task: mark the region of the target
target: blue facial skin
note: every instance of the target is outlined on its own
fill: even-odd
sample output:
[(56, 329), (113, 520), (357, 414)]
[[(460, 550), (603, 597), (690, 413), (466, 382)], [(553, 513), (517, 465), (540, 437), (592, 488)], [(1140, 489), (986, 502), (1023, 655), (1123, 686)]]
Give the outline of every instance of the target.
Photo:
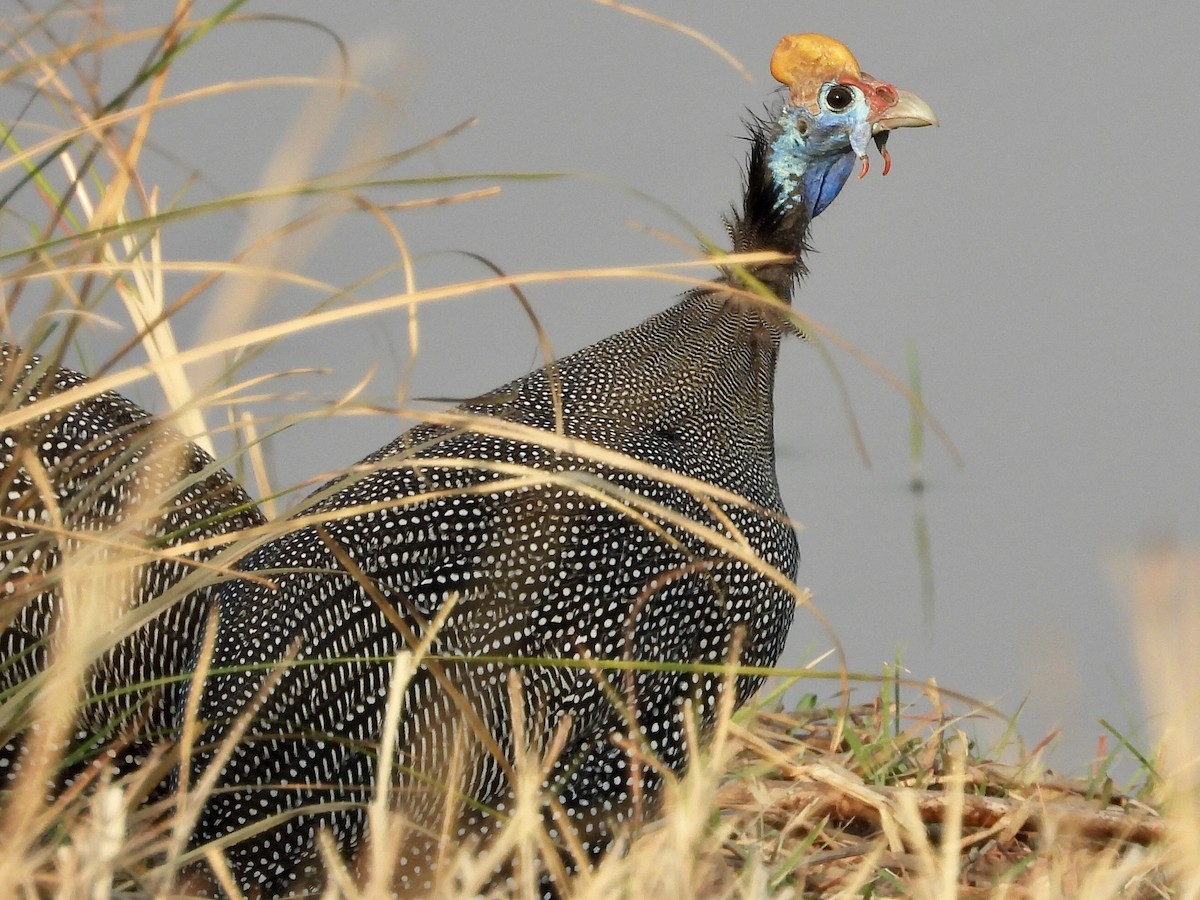
[(867, 103), (858, 90), (853, 88), (854, 100), (845, 110), (835, 111), (828, 108), (827, 96), (832, 84), (826, 84), (819, 92), (817, 113), (785, 103), (776, 120), (778, 134), (772, 141), (768, 164), (773, 176), (782, 189), (781, 204), (785, 210), (802, 201), (810, 220), (818, 215), (833, 201), (848, 179), (857, 159), (865, 154), (871, 135)]

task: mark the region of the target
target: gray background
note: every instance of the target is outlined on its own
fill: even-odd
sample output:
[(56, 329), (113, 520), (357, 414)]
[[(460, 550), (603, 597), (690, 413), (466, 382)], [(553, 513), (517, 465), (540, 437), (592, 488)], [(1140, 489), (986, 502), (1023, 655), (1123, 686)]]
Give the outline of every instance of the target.
[[(301, 116), (311, 88), (264, 87), (162, 113), (151, 135), (162, 155), (146, 160), (147, 177), (192, 201), (259, 185), (283, 142), (292, 161), (319, 145), (310, 172), (324, 172), (348, 158), (404, 148), (477, 114), (468, 132), (391, 171), (399, 176), (515, 171), (571, 171), (569, 179), (371, 189), (380, 204), (499, 183), (499, 197), (396, 215), (422, 287), (489, 274), (453, 250), (479, 252), (511, 272), (673, 261), (688, 254), (640, 227), (663, 228), (694, 247), (689, 232), (641, 191), (720, 240), (719, 216), (739, 194), (743, 115), (771, 100), (768, 55), (781, 33), (816, 29), (844, 39), (868, 72), (921, 94), (941, 116), (942, 129), (900, 132), (892, 139), (893, 174), (851, 183), (812, 229), (815, 252), (797, 306), (903, 376), (907, 341), (918, 346), (927, 400), (963, 453), (962, 471), (930, 437), (923, 500), (909, 492), (908, 407), (898, 393), (848, 355), (835, 353), (874, 465), (862, 464), (831, 378), (814, 349), (793, 341), (784, 348), (777, 389), (780, 481), (790, 510), (803, 524), (801, 583), (812, 587), (856, 671), (876, 672), (899, 652), (909, 672), (1021, 713), (1021, 733), (1032, 743), (1061, 725), (1056, 767), (1079, 771), (1095, 749), (1102, 716), (1145, 746), (1150, 734), (1130, 656), (1130, 616), (1120, 584), (1121, 560), (1150, 538), (1200, 538), (1197, 257), (1198, 200), (1194, 46), (1200, 31), (1197, 3), (1107, 4), (1013, 2), (989, 4), (705, 3), (647, 0), (645, 8), (702, 31), (732, 51), (755, 77), (750, 84), (715, 54), (681, 34), (589, 2), (301, 2), (251, 3), (246, 12), (312, 16), (350, 44), (353, 76), (392, 100), (353, 90)], [(409, 396), (471, 396), (530, 369), (539, 359), (532, 329), (509, 293), (495, 292), (425, 308)], [(375, 371), (361, 400), (393, 407), (408, 353), (402, 313), (281, 340), (252, 365), (251, 373), (320, 366), (325, 374), (288, 380), (278, 389), (307, 395), (247, 407), (266, 417), (313, 410)], [(265, 75), (337, 73), (329, 36), (300, 24), (249, 22), (224, 28), (179, 62), (169, 89)], [(576, 349), (671, 304), (675, 288), (658, 282), (610, 280), (535, 286), (527, 291), (558, 354)], [(402, 291), (396, 248), (375, 220), (357, 213), (324, 230), (296, 235), (278, 262), (338, 286), (370, 276), (358, 299)], [(302, 423), (269, 441), (275, 484), (299, 483), (362, 457), (407, 425), (383, 413)], [(244, 326), (294, 318), (323, 296), (296, 286), (256, 294), (254, 284), (230, 280), (222, 297), (205, 296), (179, 320), (184, 344)], [(230, 214), (168, 229), (164, 253), (174, 259), (227, 259), (255, 227)], [(783, 663), (797, 665), (829, 645), (816, 623), (801, 612)], [(923, 589), (913, 524), (927, 517), (933, 568), (932, 598)], [(126, 21), (165, 16), (170, 4), (134, 3)], [(136, 55), (113, 55), (104, 76), (113, 83)], [(132, 393), (161, 409), (151, 387)]]

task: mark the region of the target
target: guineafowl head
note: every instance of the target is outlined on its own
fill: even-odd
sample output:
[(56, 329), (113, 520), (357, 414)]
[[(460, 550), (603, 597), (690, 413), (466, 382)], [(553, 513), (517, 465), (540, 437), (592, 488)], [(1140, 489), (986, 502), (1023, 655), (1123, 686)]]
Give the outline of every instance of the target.
[(775, 50), (770, 68), (774, 77), (788, 88), (787, 97), (762, 125), (768, 142), (767, 166), (777, 189), (777, 201), (786, 211), (804, 211), (806, 221), (818, 215), (835, 199), (859, 161), (861, 178), (868, 170), (867, 146), (873, 139), (884, 158), (884, 175), (891, 166), (885, 145), (891, 129), (938, 124), (931, 107), (916, 95), (862, 73), (851, 51), (838, 41), (820, 34), (785, 35)]

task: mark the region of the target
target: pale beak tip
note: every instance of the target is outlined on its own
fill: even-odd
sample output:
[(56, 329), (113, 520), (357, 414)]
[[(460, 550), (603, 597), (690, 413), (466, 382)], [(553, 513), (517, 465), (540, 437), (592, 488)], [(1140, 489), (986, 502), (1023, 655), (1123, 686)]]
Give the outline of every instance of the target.
[(940, 127), (940, 122), (929, 104), (914, 93), (898, 89), (896, 102), (883, 112), (873, 124), (873, 132), (877, 133), (881, 131), (907, 127), (922, 127), (929, 126)]

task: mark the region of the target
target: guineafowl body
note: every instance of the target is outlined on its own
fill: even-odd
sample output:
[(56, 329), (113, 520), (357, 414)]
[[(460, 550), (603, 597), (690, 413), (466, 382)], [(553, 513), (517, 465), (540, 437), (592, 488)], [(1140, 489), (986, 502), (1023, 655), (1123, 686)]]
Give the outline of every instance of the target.
[[(776, 572), (795, 574), (796, 536), (785, 520), (774, 472), (769, 405), (780, 330), (759, 307), (716, 292), (695, 296), (641, 325), (500, 389), (501, 400), (468, 404), (457, 410), (463, 425), (417, 427), (361, 464), (371, 472), (328, 487), (304, 515), (331, 518), (266, 545), (243, 562), (242, 568), (275, 581), (275, 590), (244, 582), (224, 596), (214, 667), (282, 659), (298, 643), (300, 665), (286, 671), (225, 768), (224, 791), (211, 799), (200, 837), (206, 840), (247, 824), (268, 784), (337, 785), (273, 792), (268, 810), (368, 797), (376, 763), (369, 746), (379, 741), (392, 655), (417, 639), (451, 596), (455, 606), (433, 640), (430, 654), (465, 659), (421, 668), (411, 682), (397, 738), (401, 766), (427, 776), (449, 770), (459, 724), (472, 747), (462, 790), (483, 803), (502, 804), (508, 789), (503, 767), (465, 726), (456, 691), (476, 710), (507, 759), (515, 752), (506, 675), (520, 672), (530, 731), (547, 739), (571, 716), (558, 769), (560, 800), (579, 816), (621, 818), (628, 800), (628, 758), (608, 737), (625, 726), (606, 689), (625, 695), (620, 671), (601, 679), (585, 668), (548, 668), (470, 661), (474, 657), (721, 662), (742, 628), (741, 662), (770, 666), (781, 650), (795, 604), (787, 589), (717, 549), (694, 527), (733, 541), (737, 532)], [(633, 675), (638, 719), (651, 750), (675, 770), (686, 761), (681, 704), (695, 698), (704, 717), (710, 716), (721, 676), (640, 670)], [(354, 845), (362, 829), (361, 809), (295, 820), (229, 850), (234, 867), (275, 891), (322, 821)], [(225, 719), (251, 702), (264, 677), (255, 672), (209, 679), (203, 718)], [(715, 501), (635, 468), (637, 461), (701, 480), (745, 499)], [(600, 464), (572, 442), (587, 442), (628, 457), (622, 463)], [(363, 583), (402, 615), (413, 637), (394, 627)], [(561, 442), (555, 441), (554, 381), (564, 396)], [(431, 808), (406, 810), (421, 820), (440, 815), (442, 797)], [(738, 681), (739, 701), (756, 689), (756, 678)], [(355, 658), (371, 660), (314, 667), (312, 660)], [(758, 331), (756, 341), (730, 343), (746, 329)], [(658, 397), (638, 385), (659, 384)]]
[[(76, 721), (76, 740), (99, 746), (133, 729), (119, 759), (111, 760), (119, 771), (136, 765), (152, 741), (167, 738), (176, 724), (175, 688), (140, 689), (136, 686), (185, 673), (191, 665), (215, 596), (212, 573), (205, 568), (220, 549), (180, 550), (184, 545), (264, 524), (260, 511), (242, 488), (207, 453), (121, 395), (107, 392), (51, 410), (0, 434), (0, 491), (4, 518), (0, 557), (0, 695), (5, 697), (45, 669), (61, 648), (63, 623), (86, 629), (88, 638), (103, 639), (109, 630), (130, 628), (124, 638), (116, 634), (82, 672), (84, 700)], [(85, 385), (87, 377), (0, 342), (0, 390), (6, 410), (18, 409)], [(20, 734), (0, 745), (0, 786), (14, 778), (19, 767)], [(143, 623), (131, 628), (128, 615), (152, 602), (158, 606)], [(63, 577), (70, 579), (69, 599), (64, 599)]]
[[(796, 535), (785, 514), (775, 472), (773, 393), (776, 362), (810, 221), (836, 196), (870, 139), (900, 125), (931, 124), (928, 106), (838, 59), (833, 71), (826, 55), (789, 71), (789, 98), (752, 127), (744, 198), (729, 223), (735, 251), (779, 251), (787, 258), (729, 272), (644, 322), (497, 389), (405, 434), (314, 494), (289, 533), (264, 545), (239, 564), (256, 579), (230, 582), (221, 593), (218, 638), (201, 710), (215, 746), (236, 720), (248, 725), (235, 741), (194, 833), (196, 845), (250, 831), (225, 851), (242, 887), (274, 896), (320, 885), (315, 835), (323, 828), (352, 860), (367, 844), (365, 801), (385, 789), (417, 834), (394, 861), (397, 888), (418, 893), (431, 887), (427, 835), (449, 820), (458, 839), (487, 838), (512, 808), (514, 760), (523, 752), (554, 752), (544, 785), (546, 830), (559, 840), (568, 826), (587, 857), (603, 854), (620, 822), (655, 810), (664, 777), (687, 769), (687, 717), (693, 714), (701, 735), (712, 724), (726, 679), (712, 664), (774, 665), (780, 655), (795, 608)], [(383, 733), (396, 653), (419, 649), (394, 733)], [(376, 785), (383, 749), (396, 753), (393, 784)], [(758, 689), (760, 677), (734, 678), (735, 706)], [(214, 757), (197, 754), (194, 782)]]

